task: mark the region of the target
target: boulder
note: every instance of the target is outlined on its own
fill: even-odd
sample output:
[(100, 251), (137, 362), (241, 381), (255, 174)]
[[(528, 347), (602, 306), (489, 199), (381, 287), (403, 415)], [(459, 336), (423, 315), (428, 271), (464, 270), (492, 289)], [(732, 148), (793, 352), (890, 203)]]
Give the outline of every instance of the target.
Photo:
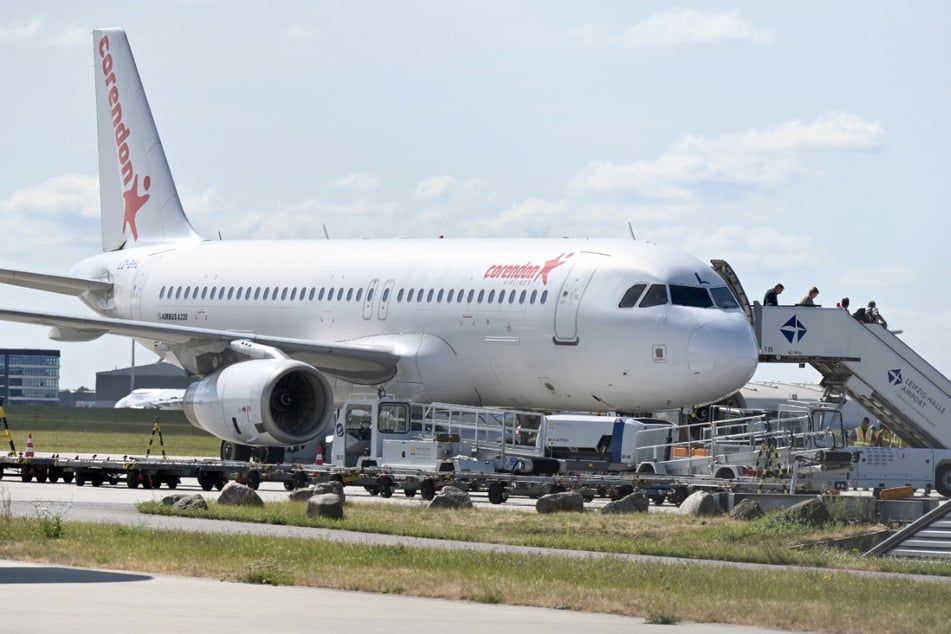
[(338, 495), (334, 493), (325, 493), (312, 496), (307, 502), (307, 513), (308, 517), (325, 517), (333, 519), (343, 519), (344, 515), (344, 503), (342, 498)]
[(647, 496), (640, 492), (634, 492), (620, 499), (612, 501), (604, 506), (600, 512), (610, 514), (623, 514), (647, 512), (649, 507), (649, 500)]
[(198, 494), (183, 497), (174, 503), (173, 508), (176, 510), (208, 510), (208, 504), (202, 495)]
[(679, 514), (699, 517), (708, 516), (712, 516), (720, 514), (721, 510), (716, 496), (706, 491), (696, 491), (685, 499), (678, 509)]
[(333, 480), (318, 483), (314, 488), (314, 494), (334, 493), (340, 497), (343, 503), (346, 503), (346, 498), (343, 485), (340, 481)]
[(222, 505), (249, 506), (264, 506), (264, 502), (253, 489), (245, 485), (231, 481), (221, 491), (218, 498), (218, 503)]
[(315, 495), (315, 488), (306, 488), (302, 489), (297, 489), (288, 494), (289, 501), (296, 502), (306, 502)]
[(544, 495), (537, 500), (536, 505), (537, 512), (542, 513), (571, 512), (584, 512), (584, 498), (579, 492), (572, 491)]
[(429, 504), (429, 508), (438, 508), (453, 509), (472, 508), (473, 506), (468, 493), (454, 486), (445, 486), (432, 500)]
[(759, 504), (755, 501), (749, 498), (745, 498), (738, 502), (734, 507), (730, 514), (731, 518), (746, 521), (751, 521), (763, 516), (765, 513)]
[(163, 505), (172, 506), (176, 504), (179, 501), (188, 497), (190, 497), (187, 494), (177, 493), (175, 494), (171, 494), (162, 498), (161, 502)]
[(821, 500), (817, 499), (812, 499), (800, 503), (780, 512), (780, 516), (792, 522), (817, 527), (822, 526), (832, 521), (831, 515)]

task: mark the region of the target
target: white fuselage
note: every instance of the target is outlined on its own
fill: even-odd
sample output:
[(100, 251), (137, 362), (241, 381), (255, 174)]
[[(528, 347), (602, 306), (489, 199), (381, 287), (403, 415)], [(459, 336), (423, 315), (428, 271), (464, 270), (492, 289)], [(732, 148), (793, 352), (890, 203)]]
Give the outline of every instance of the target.
[[(401, 354), (397, 375), (383, 385), (389, 392), (405, 398), (550, 409), (641, 411), (691, 406), (716, 400), (744, 386), (756, 368), (757, 350), (751, 326), (740, 309), (671, 304), (618, 307), (626, 290), (638, 283), (722, 289), (726, 285), (712, 269), (693, 257), (648, 243), (625, 240), (331, 240), (183, 242), (131, 248), (92, 257), (73, 267), (72, 276), (114, 282), (116, 291), (110, 301), (83, 300), (104, 316), (324, 342), (342, 342), (390, 349)], [(195, 375), (205, 374), (202, 351), (166, 343), (142, 341)], [(337, 401), (366, 389), (338, 379), (334, 387)]]

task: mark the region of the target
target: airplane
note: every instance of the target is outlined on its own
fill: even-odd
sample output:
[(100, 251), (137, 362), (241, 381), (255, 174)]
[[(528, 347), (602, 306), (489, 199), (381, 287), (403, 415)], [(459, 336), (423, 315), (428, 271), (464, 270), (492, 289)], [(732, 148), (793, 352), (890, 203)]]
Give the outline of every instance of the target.
[(79, 297), (97, 317), (2, 309), (0, 319), (49, 326), (53, 341), (90, 341), (106, 333), (129, 336), (194, 377), (182, 400), (189, 422), (222, 439), (222, 458), (247, 459), (252, 448), (295, 446), (328, 433), (335, 408), (353, 393), (384, 392), (412, 400), (545, 410), (642, 412), (711, 403), (740, 389), (753, 375), (759, 353), (752, 327), (723, 278), (704, 262), (675, 250), (633, 239), (517, 239), (205, 240), (194, 229), (182, 207), (125, 32), (121, 29), (93, 30), (99, 162), (102, 252), (80, 261), (64, 276), (12, 270), (0, 270), (0, 282)]

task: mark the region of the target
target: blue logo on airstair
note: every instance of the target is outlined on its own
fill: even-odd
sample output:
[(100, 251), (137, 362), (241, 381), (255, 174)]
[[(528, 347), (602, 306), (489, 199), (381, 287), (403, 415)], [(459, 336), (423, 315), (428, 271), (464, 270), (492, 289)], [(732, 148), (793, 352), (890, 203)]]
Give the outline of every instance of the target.
[(789, 343), (795, 343), (801, 341), (807, 331), (803, 324), (799, 321), (796, 315), (793, 315), (780, 329), (782, 333), (787, 339)]
[(901, 385), (903, 382), (901, 371), (901, 369), (888, 370), (888, 382), (893, 385)]

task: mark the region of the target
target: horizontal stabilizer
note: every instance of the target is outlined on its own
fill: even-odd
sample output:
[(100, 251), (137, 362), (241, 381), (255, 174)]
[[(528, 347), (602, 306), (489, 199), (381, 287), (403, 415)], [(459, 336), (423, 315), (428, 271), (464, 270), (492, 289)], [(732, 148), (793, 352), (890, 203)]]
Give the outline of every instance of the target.
[(0, 283), (2, 283), (51, 292), (74, 296), (78, 296), (87, 291), (95, 293), (104, 293), (112, 291), (113, 284), (105, 282), (75, 278), (6, 269), (0, 269)]

